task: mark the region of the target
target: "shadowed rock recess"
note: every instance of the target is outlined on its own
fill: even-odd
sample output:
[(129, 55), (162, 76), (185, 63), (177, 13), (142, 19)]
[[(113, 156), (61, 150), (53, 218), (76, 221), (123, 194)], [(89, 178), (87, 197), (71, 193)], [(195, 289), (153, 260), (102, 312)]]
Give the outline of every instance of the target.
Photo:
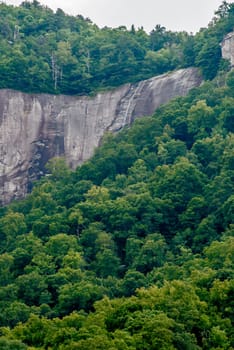
[(13, 199), (23, 198), (30, 188), (32, 181), (43, 175), (45, 165), (50, 158), (56, 156), (65, 156), (68, 164), (73, 168), (90, 158), (106, 130), (115, 132), (132, 123), (136, 118), (150, 115), (162, 104), (177, 96), (185, 96), (189, 90), (201, 84), (201, 76), (196, 68), (188, 68), (159, 76), (134, 84), (126, 84), (114, 90), (98, 94), (94, 97), (79, 97), (59, 95), (39, 94), (28, 94), (6, 89), (0, 90), (0, 203), (3, 205), (8, 203)]

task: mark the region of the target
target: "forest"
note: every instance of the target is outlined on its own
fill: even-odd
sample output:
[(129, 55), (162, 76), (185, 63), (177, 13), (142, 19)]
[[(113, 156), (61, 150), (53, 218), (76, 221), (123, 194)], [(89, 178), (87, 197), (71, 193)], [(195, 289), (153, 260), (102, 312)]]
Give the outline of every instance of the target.
[(158, 23), (150, 33), (145, 32), (144, 28), (135, 28), (133, 24), (130, 30), (123, 26), (116, 28), (100, 28), (82, 15), (72, 16), (67, 15), (59, 8), (55, 13), (49, 8), (40, 4), (37, 0), (30, 1), (24, 1), (20, 6), (16, 7), (0, 3), (0, 88), (10, 88), (27, 92), (38, 92), (72, 94), (80, 95), (91, 94), (104, 89), (111, 88), (129, 82), (134, 82), (180, 68), (195, 66), (201, 68), (205, 79), (213, 79), (219, 69), (223, 69), (225, 65), (221, 58), (220, 44), (225, 34), (233, 30), (234, 16), (234, 6), (224, 1), (209, 24), (208, 28), (203, 28), (195, 35), (184, 32), (171, 32)]
[(107, 133), (91, 159), (73, 171), (68, 168), (63, 158), (52, 158), (47, 165), (47, 175), (35, 183), (31, 193), (24, 200), (12, 202), (9, 206), (0, 208), (0, 349), (7, 350), (159, 350), (234, 350), (234, 280), (233, 276), (234, 256), (234, 70), (229, 70), (229, 63), (221, 58), (219, 43), (233, 25), (234, 5), (223, 2), (208, 27), (200, 30), (195, 36), (184, 33), (172, 33), (158, 25), (148, 36), (143, 29), (109, 28), (100, 29), (87, 18), (67, 16), (60, 8), (56, 13), (34, 1), (24, 2), (18, 7), (0, 4), (1, 59), (0, 64), (0, 83), (2, 88), (12, 88), (29, 91), (77, 94), (90, 93), (130, 81), (134, 81), (170, 70), (193, 65), (201, 68), (205, 82), (185, 97), (179, 97), (160, 107), (153, 115), (136, 120), (133, 125), (115, 134)]

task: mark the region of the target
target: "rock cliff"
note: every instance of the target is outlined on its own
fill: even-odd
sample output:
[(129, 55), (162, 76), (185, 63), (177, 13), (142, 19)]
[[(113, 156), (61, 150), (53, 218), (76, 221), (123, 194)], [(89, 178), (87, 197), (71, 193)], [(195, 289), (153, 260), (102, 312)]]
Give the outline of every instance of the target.
[(229, 60), (232, 68), (234, 67), (234, 32), (232, 32), (228, 34), (224, 37), (224, 39), (221, 44), (222, 52), (222, 57), (225, 59)]
[(0, 203), (5, 204), (14, 199), (23, 197), (30, 188), (32, 181), (43, 175), (45, 163), (52, 157), (64, 155), (68, 164), (73, 168), (91, 157), (95, 149), (98, 145), (105, 131), (115, 132), (132, 123), (135, 118), (150, 115), (162, 104), (167, 102), (174, 97), (186, 95), (191, 88), (198, 86), (201, 82), (201, 78), (196, 68), (189, 68), (156, 77), (134, 84), (127, 84), (114, 90), (98, 94), (94, 97), (79, 97), (59, 95), (57, 96), (45, 94), (27, 94), (6, 89), (0, 90)]

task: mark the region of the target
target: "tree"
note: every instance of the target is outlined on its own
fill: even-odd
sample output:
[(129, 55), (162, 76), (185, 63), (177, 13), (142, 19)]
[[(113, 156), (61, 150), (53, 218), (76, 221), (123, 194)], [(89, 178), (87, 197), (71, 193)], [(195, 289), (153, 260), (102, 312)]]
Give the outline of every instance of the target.
[(215, 15), (220, 19), (227, 17), (231, 8), (231, 6), (227, 1), (223, 1), (221, 5), (219, 7), (217, 11), (215, 11)]
[(154, 195), (159, 197), (163, 199), (170, 199), (173, 201), (173, 205), (178, 205), (178, 209), (179, 211), (186, 206), (189, 200), (195, 195), (201, 193), (206, 180), (206, 178), (203, 173), (199, 171), (197, 167), (190, 163), (187, 158), (181, 157), (176, 163), (171, 166), (165, 165), (157, 167), (153, 177), (153, 181), (151, 185)]
[(63, 258), (70, 250), (75, 251), (80, 251), (80, 248), (78, 244), (78, 240), (76, 236), (68, 235), (61, 233), (51, 237), (45, 245), (45, 252), (50, 256), (52, 256), (57, 267), (61, 266), (61, 265)]
[(226, 83), (229, 89), (230, 89), (230, 93), (232, 93), (234, 85), (234, 71), (232, 70), (227, 76)]
[(180, 216), (180, 220), (181, 224), (185, 227), (195, 228), (206, 215), (207, 213), (207, 204), (204, 197), (202, 196), (194, 196), (189, 202), (186, 209)]
[(221, 50), (219, 40), (219, 38), (211, 37), (210, 36), (209, 40), (205, 40), (204, 44), (198, 54), (195, 60), (196, 66), (197, 64), (200, 68), (201, 67), (204, 78), (209, 80), (213, 79), (216, 75), (218, 70), (219, 64), (221, 57)]
[(215, 224), (215, 216), (211, 214), (201, 220), (195, 231), (193, 239), (193, 246), (195, 250), (196, 251), (200, 251), (203, 245), (204, 245), (211, 242), (212, 240), (217, 239), (218, 233)]
[(69, 283), (63, 286), (59, 290), (58, 305), (58, 309), (61, 315), (67, 314), (75, 310), (79, 310), (83, 309), (86, 311), (90, 310), (91, 307), (95, 301), (101, 299), (104, 292), (104, 288), (100, 286), (95, 285), (88, 281), (84, 281), (81, 283)]
[(122, 286), (124, 296), (129, 296), (134, 295), (137, 289), (146, 285), (146, 279), (144, 274), (139, 271), (137, 271), (134, 269), (128, 269), (121, 282), (121, 288)]
[(177, 158), (186, 156), (187, 149), (185, 144), (183, 141), (170, 139), (172, 140), (169, 140), (163, 143), (163, 141), (158, 144), (158, 157), (161, 164), (170, 164), (174, 163)]
[(183, 47), (183, 62), (185, 66), (185, 67), (189, 67), (194, 66), (195, 62), (195, 56), (196, 58), (194, 46), (195, 44), (195, 40), (194, 36), (190, 35), (187, 35), (185, 39), (185, 41)]
[(84, 249), (84, 256), (87, 262), (89, 263), (94, 260), (99, 248), (96, 242), (100, 234), (104, 233), (103, 229), (103, 225), (99, 222), (91, 222), (89, 226), (85, 229), (82, 232), (81, 239), (80, 237), (80, 242)]
[(210, 135), (211, 131), (215, 124), (215, 117), (213, 109), (207, 105), (205, 100), (200, 100), (194, 105), (190, 108), (188, 115), (188, 131), (196, 137), (202, 138)]
[(114, 252), (110, 249), (104, 249), (103, 251), (99, 251), (96, 256), (96, 258), (94, 262), (95, 266), (95, 270), (98, 276), (103, 278), (107, 278), (109, 276), (117, 276), (120, 269), (120, 260)]
[(37, 306), (43, 303), (49, 303), (51, 299), (51, 296), (47, 289), (48, 285), (44, 276), (40, 275), (38, 272), (34, 271), (27, 274), (22, 275), (17, 278), (16, 283), (19, 289), (18, 292), (18, 296), (19, 300), (23, 301), (26, 305), (32, 306), (33, 305), (37, 305)]
[[(31, 313), (31, 308), (27, 305), (24, 303), (20, 301), (15, 300), (10, 303), (9, 302), (5, 302), (3, 306), (2, 304), (1, 306), (0, 325), (3, 327), (10, 327), (12, 328), (16, 326), (19, 322), (25, 323), (28, 319)], [(13, 287), (11, 284), (11, 288)]]
[(227, 97), (222, 100), (222, 111), (220, 115), (221, 122), (222, 122), (225, 129), (229, 132), (233, 133), (234, 131), (234, 109), (233, 105), (234, 101), (234, 98), (230, 97)]
[(83, 270), (86, 266), (86, 263), (83, 256), (81, 252), (77, 252), (72, 250), (69, 250), (67, 254), (64, 257), (62, 263), (62, 267), (64, 268), (68, 267), (74, 269), (79, 269)]
[(150, 271), (155, 267), (157, 267), (162, 266), (165, 260), (166, 250), (166, 244), (165, 240), (163, 236), (159, 234), (149, 234), (146, 239), (144, 243), (141, 248), (139, 255), (136, 255), (133, 263), (133, 267), (134, 267), (139, 271), (143, 273), (146, 273)]
[(11, 271), (12, 271), (14, 260), (13, 256), (7, 253), (3, 253), (5, 254), (0, 255), (0, 284), (1, 286), (5, 286), (12, 280), (13, 276)]
[(20, 341), (16, 340), (11, 340), (5, 337), (1, 337), (0, 342), (0, 349), (9, 350), (26, 350), (27, 348), (27, 346)]
[(17, 235), (24, 234), (26, 231), (27, 227), (25, 221), (24, 215), (21, 213), (14, 212), (10, 210), (1, 220), (0, 218), (0, 229), (2, 233), (3, 233), (5, 237), (6, 243), (8, 246), (13, 244), (14, 240), (15, 239)]
[(167, 33), (165, 27), (160, 25), (161, 24), (157, 24), (154, 29), (150, 33), (150, 42), (151, 48), (153, 51), (157, 51), (161, 49), (164, 45), (166, 42)]

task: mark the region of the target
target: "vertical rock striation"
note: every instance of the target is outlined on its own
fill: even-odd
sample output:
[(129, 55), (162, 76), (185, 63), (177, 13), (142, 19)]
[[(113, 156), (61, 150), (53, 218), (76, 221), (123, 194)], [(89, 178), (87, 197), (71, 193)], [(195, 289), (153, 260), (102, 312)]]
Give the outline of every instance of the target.
[(225, 59), (229, 60), (232, 68), (234, 67), (234, 32), (230, 32), (232, 33), (227, 34), (224, 38), (221, 44), (222, 53), (222, 57)]
[(6, 89), (0, 90), (0, 204), (7, 204), (13, 199), (22, 198), (29, 191), (31, 182), (43, 175), (45, 163), (53, 156), (65, 156), (68, 164), (73, 168), (90, 158), (98, 145), (105, 131), (115, 132), (130, 124), (137, 118), (152, 114), (160, 105), (165, 103), (174, 97), (186, 95), (190, 89), (200, 85), (201, 79), (197, 69), (189, 68), (166, 74), (133, 84), (127, 84), (114, 90), (98, 94), (94, 97), (78, 97), (61, 95), (57, 96), (45, 94), (27, 94)]

